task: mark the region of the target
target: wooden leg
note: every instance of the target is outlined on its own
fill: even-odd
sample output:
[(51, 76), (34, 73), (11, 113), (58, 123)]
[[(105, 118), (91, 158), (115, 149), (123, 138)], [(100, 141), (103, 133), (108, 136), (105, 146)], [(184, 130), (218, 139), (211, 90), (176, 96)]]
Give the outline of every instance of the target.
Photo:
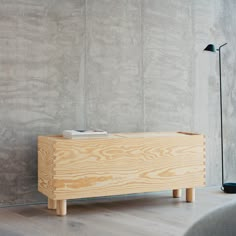
[(195, 189), (193, 188), (187, 188), (186, 191), (186, 201), (189, 202), (194, 202), (195, 200)]
[(57, 206), (56, 211), (58, 216), (65, 216), (67, 213), (67, 200), (57, 200)]
[(181, 197), (181, 193), (182, 193), (181, 189), (174, 189), (173, 192), (173, 198), (180, 198)]
[(53, 199), (48, 198), (48, 209), (56, 209), (57, 204), (55, 203), (57, 203), (56, 200), (51, 200)]

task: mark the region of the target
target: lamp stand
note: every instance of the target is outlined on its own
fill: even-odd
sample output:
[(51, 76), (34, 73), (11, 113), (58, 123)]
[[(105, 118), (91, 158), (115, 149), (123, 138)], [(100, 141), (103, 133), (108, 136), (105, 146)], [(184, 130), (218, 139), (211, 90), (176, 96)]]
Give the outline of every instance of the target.
[(222, 45), (217, 49), (219, 52), (219, 70), (220, 86), (220, 121), (221, 137), (221, 154), (222, 170), (222, 187), (224, 184), (224, 150), (223, 133), (223, 111), (222, 106), (223, 108), (222, 102), (223, 104), (222, 99), (222, 90), (221, 73), (221, 47), (225, 46), (228, 43), (226, 43)]
[(222, 90), (221, 73), (221, 48), (227, 44), (226, 42), (225, 44), (221, 45), (218, 50), (219, 52), (219, 68), (220, 86), (220, 118), (221, 136), (221, 152), (222, 170), (222, 190), (226, 193), (236, 193), (236, 183), (224, 183), (224, 147), (223, 136), (224, 138), (223, 131), (223, 111), (222, 106), (223, 108), (222, 101)]
[(221, 72), (221, 48), (227, 44), (228, 43), (224, 43), (217, 49), (214, 48), (216, 47), (212, 44), (210, 44), (203, 50), (213, 52), (219, 51), (219, 68), (220, 86), (220, 120), (221, 138), (221, 153), (222, 171), (222, 185), (221, 189), (226, 193), (236, 193), (236, 183), (224, 183), (224, 152), (223, 133), (223, 115), (222, 106), (223, 108), (222, 101), (222, 91)]

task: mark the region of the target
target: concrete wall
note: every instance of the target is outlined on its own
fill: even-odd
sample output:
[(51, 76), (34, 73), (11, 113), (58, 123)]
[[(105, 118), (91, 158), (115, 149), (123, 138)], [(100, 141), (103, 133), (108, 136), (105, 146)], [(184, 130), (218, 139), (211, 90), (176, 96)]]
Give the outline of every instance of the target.
[(218, 44), (229, 42), (223, 50), (223, 67), (225, 146), (227, 179), (236, 181), (235, 169), (236, 165), (235, 151), (236, 125), (236, 90), (234, 76), (236, 75), (234, 46), (236, 42), (236, 22), (235, 18), (236, 4), (235, 0), (180, 0), (43, 0), (0, 0), (0, 173), (0, 204), (18, 203), (44, 201), (44, 197), (37, 192), (37, 152), (36, 143), (37, 135), (59, 133), (64, 129), (98, 127), (112, 132), (139, 131), (173, 131), (182, 130), (205, 133), (207, 137), (207, 185), (220, 184), (221, 175), (219, 113), (218, 55), (201, 51), (207, 44), (212, 42)]

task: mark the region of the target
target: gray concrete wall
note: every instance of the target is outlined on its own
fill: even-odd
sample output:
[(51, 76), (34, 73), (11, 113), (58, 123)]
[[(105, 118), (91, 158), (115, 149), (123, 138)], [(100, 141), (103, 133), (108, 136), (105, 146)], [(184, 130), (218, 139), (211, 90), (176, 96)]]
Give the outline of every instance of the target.
[(37, 192), (37, 157), (36, 140), (38, 135), (59, 133), (64, 129), (98, 127), (112, 132), (139, 131), (175, 131), (182, 130), (205, 133), (207, 137), (207, 185), (220, 184), (221, 177), (220, 142), (219, 90), (218, 55), (201, 51), (207, 44), (213, 42), (217, 44), (229, 42), (223, 50), (222, 60), (223, 64), (222, 72), (224, 96), (225, 155), (228, 180), (236, 181), (235, 139), (236, 135), (236, 90), (234, 77), (236, 73), (234, 65), (236, 61), (234, 46), (236, 42), (236, 2), (232, 0), (185, 0), (179, 1), (169, 0), (39, 0), (0, 0), (0, 174), (0, 204), (6, 204), (45, 201), (44, 197)]

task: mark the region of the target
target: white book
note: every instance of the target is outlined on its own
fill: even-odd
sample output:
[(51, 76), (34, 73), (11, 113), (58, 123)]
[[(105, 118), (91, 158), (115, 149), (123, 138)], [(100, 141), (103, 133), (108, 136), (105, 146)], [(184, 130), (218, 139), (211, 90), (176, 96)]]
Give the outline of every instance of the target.
[(64, 130), (63, 133), (63, 137), (69, 139), (77, 138), (81, 137), (98, 136), (103, 136), (108, 134), (107, 131), (95, 129), (96, 130)]

